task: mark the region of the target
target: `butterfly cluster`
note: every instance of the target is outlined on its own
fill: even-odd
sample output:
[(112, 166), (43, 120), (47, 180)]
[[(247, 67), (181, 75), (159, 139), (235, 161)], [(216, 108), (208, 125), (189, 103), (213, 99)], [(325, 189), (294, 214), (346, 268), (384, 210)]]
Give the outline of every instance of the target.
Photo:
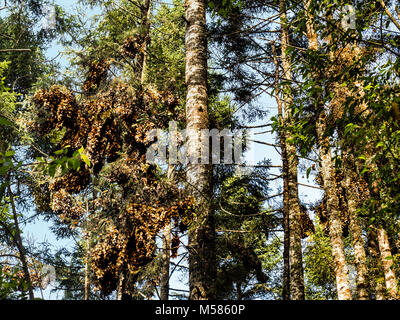
[[(108, 61), (94, 61), (89, 67), (87, 80), (83, 84), (84, 95), (75, 94), (66, 87), (56, 86), (40, 90), (33, 97), (35, 112), (30, 127), (33, 133), (43, 136), (50, 135), (55, 132), (60, 133), (56, 149), (69, 147), (67, 156), (82, 147), (91, 165), (82, 162), (78, 170), (69, 170), (62, 174), (57, 174), (50, 182), (48, 186), (50, 206), (63, 222), (73, 227), (77, 226), (83, 221), (87, 208), (80, 199), (87, 188), (94, 188), (92, 177), (96, 177), (98, 192), (92, 204), (91, 222), (96, 234), (90, 250), (94, 284), (106, 295), (117, 287), (119, 274), (125, 269), (132, 275), (154, 259), (155, 249), (155, 237), (167, 224), (173, 221), (175, 228), (184, 231), (190, 223), (190, 213), (194, 206), (194, 200), (167, 179), (162, 178), (156, 167), (146, 163), (146, 151), (151, 142), (146, 139), (147, 133), (153, 128), (166, 128), (174, 113), (176, 119), (183, 115), (175, 115), (180, 102), (170, 92), (161, 92), (149, 87), (136, 88), (118, 80), (109, 81), (105, 84), (110, 65)], [(175, 232), (173, 254), (175, 256), (179, 245), (179, 233)], [(133, 52), (134, 48), (127, 42), (124, 49)]]

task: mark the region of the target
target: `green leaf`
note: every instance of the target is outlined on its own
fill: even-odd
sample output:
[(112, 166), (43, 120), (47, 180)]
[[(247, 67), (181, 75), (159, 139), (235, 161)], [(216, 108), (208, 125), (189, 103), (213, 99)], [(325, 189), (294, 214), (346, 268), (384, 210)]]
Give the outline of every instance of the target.
[(0, 185), (0, 201), (3, 198), (5, 191), (6, 188), (8, 187), (9, 183), (10, 182), (6, 182)]
[(13, 127), (15, 125), (12, 122), (4, 118), (0, 117), (0, 125)]
[(49, 165), (48, 170), (48, 174), (52, 177), (56, 176), (55, 175), (56, 169), (56, 165), (52, 164), (54, 165)]
[(92, 166), (91, 165), (90, 161), (89, 160), (85, 154), (83, 153), (80, 154), (82, 160), (83, 160), (88, 167)]
[(6, 157), (10, 157), (14, 155), (15, 153), (15, 151), (9, 150), (11, 151), (7, 151), (4, 156)]
[(4, 174), (9, 170), (10, 166), (4, 166), (4, 165), (0, 167), (0, 175), (3, 175)]
[(64, 150), (62, 149), (60, 150), (58, 150), (54, 152), (55, 155), (59, 155), (64, 154)]
[(308, 179), (312, 169), (312, 167), (309, 167), (307, 170), (306, 174), (307, 178)]
[(74, 160), (70, 158), (70, 159), (67, 160), (67, 163), (68, 169), (73, 170), (71, 169), (75, 169), (74, 166)]

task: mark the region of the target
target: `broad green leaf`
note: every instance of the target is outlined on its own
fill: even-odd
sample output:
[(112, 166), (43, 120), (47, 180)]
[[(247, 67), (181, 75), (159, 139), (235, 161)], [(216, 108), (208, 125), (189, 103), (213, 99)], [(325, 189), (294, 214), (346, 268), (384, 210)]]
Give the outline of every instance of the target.
[(55, 155), (59, 155), (64, 154), (64, 150), (62, 149), (60, 150), (58, 150), (54, 152)]
[(56, 176), (55, 175), (56, 170), (56, 166), (55, 164), (51, 164), (50, 166), (49, 164), (48, 170), (48, 174), (52, 177)]
[(92, 166), (91, 165), (90, 161), (89, 160), (85, 154), (84, 153), (80, 153), (82, 154), (80, 155), (82, 160), (83, 160), (88, 167)]
[(13, 127), (15, 125), (12, 122), (4, 118), (0, 117), (0, 125)]

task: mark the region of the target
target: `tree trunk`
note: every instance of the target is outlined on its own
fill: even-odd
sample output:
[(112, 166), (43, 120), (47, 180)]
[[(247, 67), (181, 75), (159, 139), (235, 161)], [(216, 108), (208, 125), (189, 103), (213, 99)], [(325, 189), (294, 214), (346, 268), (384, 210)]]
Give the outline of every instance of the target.
[(390, 299), (397, 299), (400, 297), (398, 296), (397, 277), (392, 269), (393, 263), (393, 258), (391, 252), (390, 246), (387, 233), (385, 229), (379, 228), (377, 231), (377, 236), (383, 268), (386, 287), (387, 292)]
[(190, 299), (195, 300), (213, 299), (215, 297), (216, 267), (215, 242), (215, 228), (213, 212), (210, 207), (211, 199), (211, 178), (212, 168), (210, 164), (201, 164), (199, 160), (201, 153), (201, 129), (208, 129), (207, 63), (206, 8), (205, 0), (185, 0), (186, 25), (185, 43), (186, 51), (186, 84), (187, 88), (186, 107), (187, 153), (189, 160), (187, 167), (187, 178), (188, 188), (196, 201), (196, 211), (193, 215), (193, 222), (188, 234), (189, 260), (189, 275)]
[[(90, 217), (88, 193), (88, 189), (86, 187), (85, 201), (86, 199), (86, 216), (84, 230), (84, 236), (86, 240), (85, 265), (84, 291), (84, 300), (89, 300), (90, 298), (90, 243), (91, 239), (90, 224)], [(94, 190), (94, 185), (93, 188), (93, 196), (92, 203), (93, 205), (96, 197), (96, 193)], [(94, 204), (91, 208), (93, 212), (95, 211)]]
[[(333, 165), (329, 143), (329, 138), (325, 137), (326, 125), (326, 117), (325, 112), (321, 106), (318, 106), (318, 118), (316, 126), (317, 134), (317, 139), (320, 151), (321, 165), (320, 171), (322, 176), (324, 189), (327, 202), (327, 211), (329, 222), (329, 232), (332, 248), (332, 252), (335, 265), (336, 286), (339, 300), (351, 300), (351, 295), (350, 284), (348, 270), (345, 257), (344, 246), (342, 238), (342, 225), (339, 216), (339, 201), (336, 192), (335, 169)], [(314, 18), (310, 10), (311, 0), (305, 0), (305, 13), (308, 19), (307, 24), (307, 33), (309, 49), (316, 51), (318, 50), (318, 38), (313, 25)], [(314, 97), (317, 106), (319, 97)], [(316, 81), (318, 81), (318, 75), (314, 75)]]
[[(165, 228), (163, 234), (163, 240), (162, 259), (161, 274), (160, 287), (161, 285), (160, 292), (160, 300), (169, 300), (169, 291), (170, 269), (171, 245), (171, 222)], [(174, 176), (174, 169), (173, 165), (169, 164), (167, 174), (168, 179), (173, 180)]]
[(119, 272), (118, 282), (117, 287), (117, 295), (116, 299), (118, 300), (122, 300), (124, 288), (124, 276), (123, 272)]
[(169, 300), (169, 289), (170, 271), (170, 267), (171, 245), (171, 225), (169, 224), (165, 228), (163, 234), (163, 244), (162, 261), (161, 272), (161, 276), (160, 300)]
[(147, 55), (148, 45), (150, 40), (151, 8), (151, 4), (152, 0), (144, 0), (143, 4), (140, 4), (141, 11), (140, 16), (140, 24), (138, 32), (140, 33), (140, 40), (141, 40), (139, 52), (136, 54), (135, 71), (135, 75), (138, 80), (142, 85), (144, 83), (146, 74)]
[[(385, 280), (386, 292), (390, 300), (391, 299), (399, 299), (399, 296), (397, 284), (397, 277), (392, 269), (393, 263), (393, 257), (392, 257), (390, 245), (387, 233), (382, 224), (376, 231), (376, 237), (380, 253), (381, 262), (382, 262), (384, 278)], [(375, 180), (372, 185), (371, 194), (373, 198), (381, 200), (377, 182)], [(376, 163), (371, 162), (369, 166), (371, 171), (377, 171), (378, 167)], [(370, 150), (367, 154), (373, 154), (374, 146), (370, 146)]]
[[(355, 260), (357, 275), (357, 280), (356, 280), (358, 299), (361, 300), (368, 300), (369, 296), (367, 288), (368, 288), (368, 274), (366, 258), (366, 254), (364, 246), (364, 241), (362, 237), (362, 228), (358, 217), (355, 212), (356, 208), (351, 206), (354, 204), (348, 202), (349, 212), (350, 226), (355, 256)], [(350, 201), (353, 202), (353, 200)]]
[(280, 96), (279, 82), (280, 78), (280, 65), (277, 57), (275, 45), (272, 43), (272, 48), (274, 57), (275, 71), (275, 98), (278, 108), (278, 115), (281, 128), (282, 128), (279, 132), (279, 136), (280, 142), (282, 163), (283, 185), (283, 219), (282, 223), (284, 235), (283, 244), (283, 262), (284, 266), (283, 269), (282, 298), (284, 300), (290, 300), (290, 240), (289, 217), (289, 200), (288, 177), (288, 165), (286, 145), (286, 137), (285, 132), (283, 129), (285, 124), (283, 116), (282, 105), (282, 100)]
[(152, 4), (151, 0), (145, 0), (144, 6), (142, 12), (142, 24), (144, 36), (145, 37), (144, 42), (142, 46), (142, 53), (140, 57), (141, 61), (139, 62), (141, 66), (140, 74), (141, 84), (143, 85), (146, 80), (146, 72), (148, 55), (147, 51), (149, 46), (150, 40), (150, 28), (151, 20)]
[(321, 165), (321, 172), (326, 199), (327, 204), (326, 204), (329, 223), (329, 232), (332, 248), (333, 257), (335, 265), (335, 270), (337, 291), (339, 300), (351, 300), (351, 293), (348, 269), (345, 257), (344, 246), (342, 236), (342, 224), (339, 215), (339, 202), (336, 191), (335, 170), (332, 160), (328, 138), (324, 137), (326, 128), (325, 125), (325, 116), (323, 112), (322, 113), (317, 124), (317, 132), (320, 151)]
[(377, 234), (373, 227), (374, 226), (370, 226), (368, 233), (368, 249), (371, 259), (370, 268), (373, 272), (371, 278), (371, 287), (375, 287), (375, 300), (385, 300), (386, 298), (385, 289), (383, 283), (378, 278), (384, 278), (381, 260), (380, 260), (378, 240), (377, 239)]
[[(285, 145), (287, 160), (287, 173), (288, 205), (289, 233), (290, 279), (291, 300), (305, 300), (304, 285), (304, 280), (302, 260), (301, 233), (301, 213), (298, 195), (298, 178), (297, 173), (298, 159), (295, 145), (286, 141), (292, 141), (292, 136), (289, 130), (285, 134)], [(286, 53), (289, 46), (289, 32), (287, 24), (287, 20), (286, 9), (284, 0), (280, 0), (281, 39), (281, 51), (283, 75), (284, 81), (292, 81), (291, 66), (291, 62), (290, 58)], [(287, 85), (283, 92), (283, 97), (285, 109), (284, 113), (285, 123), (289, 127), (292, 123), (292, 98), (290, 85)]]
[(362, 227), (361, 222), (357, 214), (357, 210), (359, 206), (357, 196), (359, 192), (358, 188), (354, 187), (357, 185), (357, 178), (350, 167), (345, 162), (351, 159), (345, 159), (344, 172), (344, 181), (343, 185), (346, 191), (347, 204), (348, 208), (349, 219), (353, 245), (355, 256), (355, 260), (357, 275), (357, 292), (359, 300), (369, 300), (368, 287), (368, 278), (367, 261), (365, 249), (365, 243), (362, 237)]
[(84, 300), (89, 300), (90, 298), (90, 232), (88, 232), (86, 236), (86, 244), (85, 263), (85, 274), (84, 293)]
[(29, 299), (32, 300), (34, 299), (34, 295), (33, 290), (30, 274), (28, 263), (26, 255), (26, 251), (22, 241), (21, 232), (19, 225), (18, 216), (16, 209), (14, 198), (11, 187), (9, 182), (7, 189), (9, 195), (12, 212), (15, 227), (15, 231), (14, 235), (11, 235), (15, 244), (16, 244), (19, 254), (19, 258), (21, 262), (24, 275), (24, 279), (28, 286), (28, 291)]

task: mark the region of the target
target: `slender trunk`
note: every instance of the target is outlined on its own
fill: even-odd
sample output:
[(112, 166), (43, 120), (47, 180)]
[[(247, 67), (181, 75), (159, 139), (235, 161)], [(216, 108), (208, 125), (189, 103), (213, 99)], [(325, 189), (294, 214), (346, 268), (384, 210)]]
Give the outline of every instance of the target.
[(86, 211), (85, 230), (86, 248), (85, 257), (85, 268), (84, 289), (84, 300), (89, 300), (90, 298), (90, 239), (91, 235), (89, 229), (89, 214), (90, 216), (89, 208), (88, 191), (86, 187), (86, 192), (85, 196), (86, 200)]
[(28, 286), (28, 291), (29, 299), (32, 300), (34, 299), (34, 295), (33, 290), (29, 269), (28, 263), (26, 255), (26, 251), (22, 241), (21, 232), (19, 225), (18, 217), (17, 213), (13, 194), (11, 188), (10, 183), (7, 188), (8, 190), (12, 212), (15, 227), (15, 231), (14, 235), (12, 235), (14, 242), (16, 245), (19, 253), (19, 257), (22, 265), (22, 269), (24, 274), (24, 279)]
[(399, 299), (397, 283), (397, 278), (392, 268), (393, 264), (393, 258), (391, 252), (390, 246), (387, 233), (384, 228), (379, 228), (377, 231), (377, 236), (380, 252), (384, 273), (385, 283), (387, 292), (390, 299)]
[(142, 51), (143, 51), (142, 55), (141, 74), (141, 82), (142, 86), (145, 83), (146, 79), (146, 71), (147, 65), (148, 53), (147, 53), (150, 42), (150, 29), (151, 19), (152, 5), (151, 0), (146, 0), (145, 3), (143, 11), (143, 19), (144, 19), (143, 23), (145, 39), (143, 45)]
[(357, 274), (356, 284), (357, 288), (358, 300), (369, 300), (368, 287), (368, 272), (367, 267), (366, 254), (364, 246), (364, 241), (362, 237), (362, 228), (358, 217), (355, 212), (356, 208), (351, 206), (354, 204), (348, 202), (349, 212), (350, 226), (355, 256), (355, 262)]
[(371, 276), (371, 287), (375, 287), (375, 300), (386, 300), (385, 288), (382, 281), (380, 281), (380, 278), (384, 278), (379, 252), (379, 247), (377, 238), (377, 234), (373, 227), (374, 226), (370, 226), (368, 233), (368, 249), (371, 259), (370, 268), (373, 272)]
[(123, 300), (124, 290), (125, 277), (124, 273), (120, 271), (119, 276), (117, 288), (117, 300)]
[(169, 290), (170, 268), (171, 245), (171, 226), (169, 223), (165, 228), (163, 234), (163, 246), (162, 259), (161, 274), (161, 278), (160, 299), (163, 300), (168, 300), (169, 298)]
[(326, 203), (329, 222), (329, 232), (332, 248), (333, 257), (335, 265), (335, 270), (337, 291), (339, 300), (351, 300), (351, 294), (349, 277), (347, 264), (345, 258), (344, 245), (342, 237), (342, 224), (340, 219), (339, 206), (339, 202), (336, 191), (335, 170), (333, 165), (331, 153), (329, 147), (329, 143), (328, 138), (324, 137), (326, 128), (325, 125), (324, 113), (319, 118), (317, 125), (317, 133), (320, 150), (321, 166), (321, 172), (326, 199), (327, 205)]
[[(355, 256), (355, 262), (357, 274), (357, 281), (356, 279), (358, 299), (361, 300), (369, 300), (368, 287), (368, 279), (367, 260), (365, 248), (365, 243), (362, 237), (362, 227), (361, 222), (357, 214), (358, 202), (359, 189), (355, 187), (357, 184), (357, 178), (348, 165), (346, 165), (346, 161), (351, 159), (345, 159), (344, 174), (344, 181), (343, 185), (346, 191), (346, 194), (350, 227), (352, 236), (352, 240)], [(347, 154), (345, 158), (349, 158)]]
[[(161, 285), (160, 292), (160, 300), (169, 300), (169, 291), (170, 269), (171, 245), (171, 222), (165, 228), (163, 234), (163, 242), (162, 259), (161, 274), (160, 287)], [(174, 167), (170, 164), (168, 167), (167, 177), (173, 181), (174, 175)]]
[[(329, 138), (325, 136), (326, 128), (326, 117), (325, 112), (321, 106), (318, 106), (318, 118), (316, 126), (318, 143), (320, 152), (321, 164), (321, 172), (327, 204), (327, 210), (329, 222), (329, 232), (332, 248), (332, 252), (335, 265), (336, 286), (339, 300), (351, 300), (351, 294), (348, 270), (345, 257), (344, 246), (342, 236), (342, 225), (339, 216), (339, 201), (336, 192), (335, 170), (332, 159), (329, 143)], [(318, 39), (313, 24), (314, 18), (310, 10), (311, 0), (305, 0), (305, 12), (308, 18), (307, 25), (307, 33), (309, 49), (316, 51), (318, 50)], [(316, 104), (318, 104), (319, 97), (314, 97)], [(314, 75), (316, 81), (319, 75)]]
[[(399, 299), (399, 295), (397, 283), (397, 277), (392, 269), (393, 263), (393, 257), (392, 257), (390, 245), (387, 233), (382, 224), (376, 229), (376, 237), (378, 244), (383, 270), (387, 295), (391, 299)], [(373, 181), (372, 187), (370, 191), (373, 198), (381, 200), (380, 194), (377, 181)], [(370, 165), (370, 171), (378, 171), (378, 165), (373, 161)], [(374, 147), (370, 145), (370, 150), (366, 154), (373, 154)], [(380, 204), (378, 204), (378, 208), (380, 208)]]
[(143, 84), (145, 79), (145, 70), (147, 62), (147, 49), (149, 41), (150, 26), (151, 20), (150, 22), (151, 10), (151, 0), (144, 0), (144, 2), (141, 6), (141, 20), (139, 32), (140, 32), (142, 40), (140, 50), (136, 57), (136, 69), (135, 73), (141, 84)]
[(128, 301), (136, 300), (136, 287), (137, 275), (132, 275), (129, 271), (128, 267), (126, 263), (124, 263), (119, 273), (119, 281), (117, 285), (117, 300), (121, 300)]
[(86, 245), (85, 264), (85, 274), (84, 293), (84, 300), (89, 300), (90, 298), (90, 234), (89, 232), (86, 236)]
[(283, 244), (283, 265), (284, 263), (283, 272), (282, 295), (282, 300), (290, 300), (290, 240), (289, 217), (289, 200), (288, 177), (288, 165), (286, 145), (286, 137), (285, 132), (283, 129), (285, 125), (282, 108), (282, 100), (280, 96), (279, 84), (280, 76), (279, 68), (280, 68), (276, 52), (275, 45), (272, 45), (275, 67), (275, 98), (278, 108), (278, 115), (281, 128), (282, 128), (279, 133), (281, 152), (283, 181), (283, 223), (282, 221), (284, 235)]
[[(305, 299), (301, 241), (301, 213), (298, 195), (298, 178), (297, 173), (298, 159), (295, 145), (286, 141), (292, 141), (292, 136), (289, 130), (285, 134), (285, 142), (287, 161), (288, 206), (289, 232), (290, 239), (289, 244), (290, 268), (290, 290), (292, 300), (303, 300)], [(281, 39), (281, 50), (283, 77), (285, 81), (292, 81), (291, 66), (291, 62), (290, 58), (286, 53), (289, 46), (289, 32), (287, 24), (286, 8), (284, 0), (280, 0)], [(285, 120), (285, 124), (289, 126), (292, 124), (292, 105), (293, 100), (290, 85), (287, 85), (283, 92), (283, 97), (285, 109), (284, 114)]]
[(193, 215), (193, 226), (189, 231), (188, 237), (189, 257), (189, 277), (190, 299), (195, 300), (213, 299), (215, 297), (216, 267), (215, 240), (215, 228), (213, 212), (210, 206), (211, 200), (211, 180), (212, 166), (208, 164), (201, 164), (199, 160), (201, 156), (201, 129), (208, 129), (209, 124), (208, 119), (207, 70), (206, 4), (205, 0), (185, 0), (186, 25), (185, 43), (186, 53), (186, 77), (187, 95), (186, 99), (187, 153), (189, 160), (187, 167), (187, 181), (189, 190), (196, 200), (196, 211)]

